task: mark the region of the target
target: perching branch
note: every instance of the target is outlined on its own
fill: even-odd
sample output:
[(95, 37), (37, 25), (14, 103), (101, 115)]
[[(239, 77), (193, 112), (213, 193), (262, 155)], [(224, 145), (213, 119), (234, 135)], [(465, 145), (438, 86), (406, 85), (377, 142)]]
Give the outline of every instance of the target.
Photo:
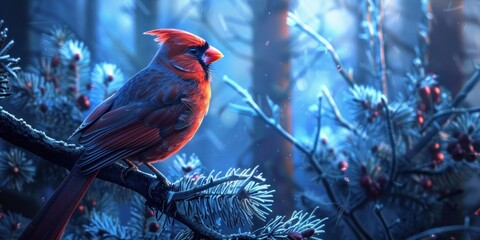
[[(124, 180), (122, 178), (122, 172), (127, 168), (120, 164), (115, 163), (101, 169), (97, 177), (101, 179), (124, 187), (132, 190), (143, 196), (146, 200), (147, 204), (161, 211), (167, 216), (172, 218), (182, 223), (193, 231), (195, 235), (201, 238), (212, 239), (221, 239), (230, 238), (230, 236), (221, 234), (194, 220), (191, 216), (187, 216), (178, 211), (175, 204), (168, 204), (168, 198), (172, 188), (159, 181), (153, 176), (140, 171), (130, 172)], [(21, 119), (17, 119), (16, 117), (5, 111), (0, 106), (0, 137), (6, 141), (41, 157), (56, 165), (69, 169), (71, 169), (83, 152), (83, 148), (72, 144), (50, 138), (43, 133), (33, 128)], [(253, 235), (248, 233), (234, 235), (238, 239), (256, 239)]]

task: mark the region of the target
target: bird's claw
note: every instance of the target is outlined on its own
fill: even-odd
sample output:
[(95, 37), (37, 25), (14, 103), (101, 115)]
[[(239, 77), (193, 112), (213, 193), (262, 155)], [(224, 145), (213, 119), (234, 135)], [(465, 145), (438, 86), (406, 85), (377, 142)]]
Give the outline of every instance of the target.
[(139, 170), (137, 166), (133, 165), (130, 165), (129, 167), (122, 170), (121, 175), (121, 179), (124, 184), (126, 184), (126, 182), (125, 178), (127, 177), (128, 173), (132, 171), (133, 169), (133, 171), (137, 171)]

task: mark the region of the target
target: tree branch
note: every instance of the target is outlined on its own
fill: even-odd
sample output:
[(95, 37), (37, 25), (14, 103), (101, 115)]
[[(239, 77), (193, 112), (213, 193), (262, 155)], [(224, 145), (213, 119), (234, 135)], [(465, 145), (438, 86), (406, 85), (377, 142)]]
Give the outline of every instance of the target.
[[(468, 94), (473, 89), (480, 79), (480, 67), (477, 66), (474, 73), (472, 75), (467, 81), (461, 90), (457, 95), (452, 102), (451, 108), (455, 108), (459, 106), (465, 99)], [(433, 128), (425, 134), (423, 138), (419, 140), (417, 144), (409, 151), (405, 155), (405, 159), (414, 159), (416, 155), (422, 151), (426, 147), (433, 137), (437, 135), (440, 130), (439, 128)], [(439, 124), (437, 125), (443, 126), (448, 120), (453, 113), (453, 112), (446, 115), (434, 122)]]
[[(97, 178), (119, 185), (132, 190), (142, 195), (146, 200), (147, 204), (161, 211), (168, 216), (180, 222), (191, 229), (198, 236), (202, 238), (213, 239), (224, 239), (229, 237), (213, 230), (204, 225), (199, 223), (177, 211), (175, 204), (168, 204), (168, 197), (171, 192), (171, 187), (160, 182), (153, 176), (140, 171), (129, 172), (124, 182), (121, 177), (123, 171), (127, 168), (120, 164), (115, 163), (101, 169)], [(21, 119), (17, 118), (0, 107), (0, 137), (10, 143), (26, 150), (43, 158), (56, 165), (69, 169), (71, 169), (83, 152), (83, 148), (75, 145), (53, 139), (49, 137), (44, 133), (33, 128)], [(249, 233), (237, 234), (234, 236), (239, 239), (256, 239)], [(154, 186), (153, 190), (150, 186)], [(151, 196), (148, 192), (151, 191)]]
[[(255, 113), (254, 116), (258, 117), (275, 130), (298, 149), (305, 154), (309, 163), (319, 177), (329, 199), (335, 207), (338, 213), (346, 217), (346, 223), (350, 226), (352, 230), (359, 238), (366, 239), (374, 239), (363, 226), (353, 211), (347, 212), (345, 208), (339, 202), (331, 184), (325, 176), (324, 171), (318, 163), (316, 155), (313, 151), (303, 144), (302, 144), (293, 136), (284, 129), (275, 119), (268, 116), (258, 105), (253, 99), (246, 89), (242, 88), (239, 84), (224, 74), (223, 80), (237, 92), (242, 96), (244, 101), (250, 106)], [(324, 93), (324, 95), (328, 101), (328, 96)], [(356, 130), (352, 126), (352, 131)], [(321, 122), (317, 123), (321, 125)]]

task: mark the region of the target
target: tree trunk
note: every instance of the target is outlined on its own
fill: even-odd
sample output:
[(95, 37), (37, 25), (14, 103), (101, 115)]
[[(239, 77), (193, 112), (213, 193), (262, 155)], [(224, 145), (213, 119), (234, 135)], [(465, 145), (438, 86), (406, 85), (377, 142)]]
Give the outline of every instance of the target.
[[(257, 102), (267, 113), (271, 112), (268, 106), (267, 96), (280, 107), (279, 119), (281, 124), (287, 131), (291, 131), (291, 114), (289, 82), (290, 78), (290, 60), (289, 29), (286, 24), (286, 20), (289, 7), (289, 0), (251, 0), (250, 4), (253, 12), (253, 50), (254, 54), (253, 65), (252, 91)], [(290, 214), (294, 207), (293, 194), (293, 171), (292, 146), (273, 129), (266, 127), (263, 121), (256, 119), (254, 123), (255, 141), (253, 152), (253, 165), (259, 165), (259, 170), (263, 172), (272, 186), (276, 190), (273, 211), (279, 215)]]

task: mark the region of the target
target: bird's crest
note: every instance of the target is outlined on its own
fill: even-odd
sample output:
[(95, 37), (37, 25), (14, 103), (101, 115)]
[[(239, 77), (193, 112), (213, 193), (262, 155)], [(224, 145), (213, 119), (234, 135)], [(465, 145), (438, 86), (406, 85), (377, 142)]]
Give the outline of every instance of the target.
[(201, 46), (205, 44), (205, 40), (191, 33), (182, 30), (176, 29), (157, 29), (155, 30), (151, 30), (144, 33), (143, 34), (156, 36), (157, 37), (153, 40), (161, 44), (162, 44), (169, 40), (173, 40), (177, 45), (198, 46)]

